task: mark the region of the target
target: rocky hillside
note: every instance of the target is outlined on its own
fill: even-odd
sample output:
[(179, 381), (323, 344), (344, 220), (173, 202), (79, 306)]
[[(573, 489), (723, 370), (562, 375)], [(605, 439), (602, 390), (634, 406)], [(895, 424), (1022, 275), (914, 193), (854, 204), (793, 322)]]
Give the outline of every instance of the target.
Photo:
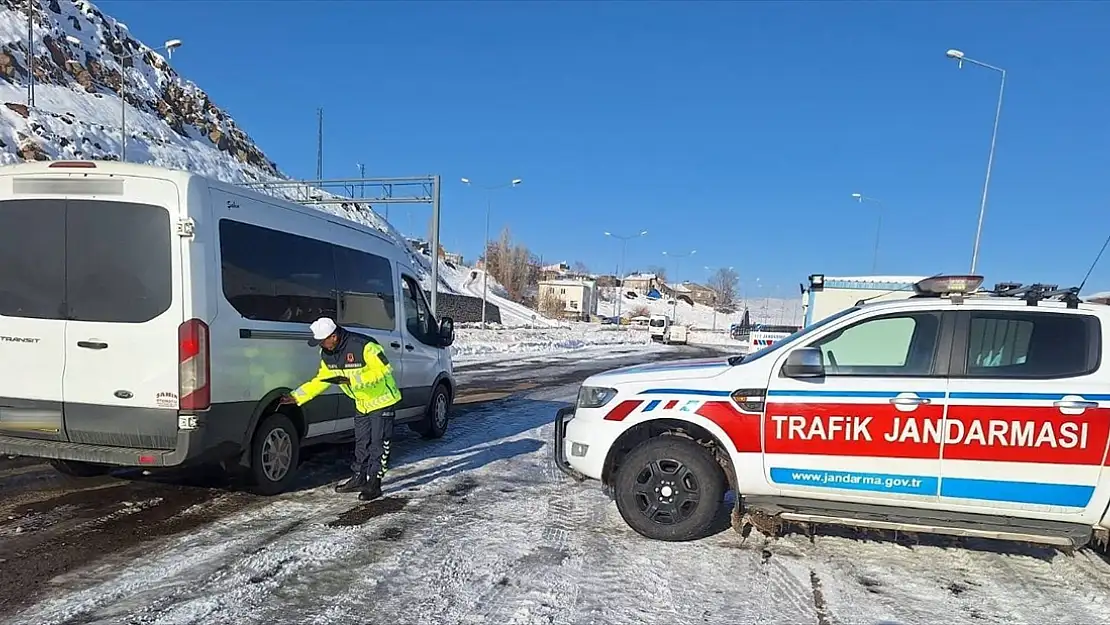
[[(164, 57), (130, 35), (127, 28), (84, 0), (32, 0), (34, 15), (33, 54), (28, 58), (27, 0), (0, 0), (0, 163), (66, 158), (119, 159), (121, 131), (120, 88), (127, 100), (127, 160), (189, 170), (230, 181), (269, 179), (281, 175), (277, 167), (254, 143), (248, 135), (197, 86), (179, 76)], [(27, 107), (27, 74), (32, 65), (35, 82), (33, 106)]]

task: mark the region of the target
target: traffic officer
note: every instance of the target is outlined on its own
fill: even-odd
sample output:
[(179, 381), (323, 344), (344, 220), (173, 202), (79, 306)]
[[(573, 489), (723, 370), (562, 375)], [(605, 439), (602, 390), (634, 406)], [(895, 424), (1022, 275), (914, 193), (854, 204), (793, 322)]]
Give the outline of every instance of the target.
[(334, 488), (339, 493), (360, 492), (359, 500), (372, 500), (381, 496), (381, 482), (387, 470), (394, 415), (391, 407), (400, 401), (401, 395), (393, 376), (392, 367), (381, 346), (373, 338), (339, 327), (332, 318), (322, 317), (311, 324), (312, 338), (308, 344), (321, 347), (321, 366), (315, 377), (282, 398), (281, 403), (303, 405), (320, 394), (332, 384), (338, 384), (344, 394), (353, 399), (358, 413), (354, 419), (355, 446), (351, 477)]

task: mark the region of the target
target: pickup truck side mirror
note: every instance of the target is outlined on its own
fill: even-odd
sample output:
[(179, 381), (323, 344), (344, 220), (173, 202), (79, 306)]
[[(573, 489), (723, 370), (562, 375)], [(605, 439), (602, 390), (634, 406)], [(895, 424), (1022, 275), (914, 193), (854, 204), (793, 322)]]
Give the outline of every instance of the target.
[(442, 347), (447, 347), (453, 344), (454, 339), (453, 320), (451, 317), (444, 317), (440, 320), (438, 332), (439, 345)]
[(788, 356), (782, 368), (782, 375), (791, 378), (804, 378), (823, 377), (825, 373), (822, 354), (819, 348), (807, 347), (794, 350)]

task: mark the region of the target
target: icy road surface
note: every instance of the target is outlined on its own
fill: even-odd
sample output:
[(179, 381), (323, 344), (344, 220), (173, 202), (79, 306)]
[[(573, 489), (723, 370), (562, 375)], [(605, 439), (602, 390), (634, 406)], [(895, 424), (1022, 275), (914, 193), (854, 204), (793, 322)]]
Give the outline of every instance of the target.
[[(549, 362), (544, 384), (535, 371), (518, 382), (533, 388), (462, 408), (446, 439), (428, 444), (402, 431), (385, 499), (367, 504), (332, 492), (322, 477), (335, 478), (345, 449), (310, 456), (303, 490), (272, 499), (263, 499), (178, 535), (117, 552), (54, 580), (45, 600), (6, 619), (12, 623), (269, 624), (273, 623), (496, 624), (781, 623), (827, 625), (892, 621), (899, 623), (1110, 623), (1110, 567), (1089, 551), (1070, 557), (1046, 550), (990, 545), (1001, 552), (909, 545), (819, 536), (814, 544), (801, 537), (786, 537), (767, 546), (755, 533), (744, 543), (731, 529), (698, 543), (674, 544), (647, 541), (630, 531), (595, 483), (576, 484), (560, 475), (550, 461), (551, 420), (557, 408), (574, 399), (575, 386)], [(210, 514), (211, 501), (181, 512), (181, 517)]]

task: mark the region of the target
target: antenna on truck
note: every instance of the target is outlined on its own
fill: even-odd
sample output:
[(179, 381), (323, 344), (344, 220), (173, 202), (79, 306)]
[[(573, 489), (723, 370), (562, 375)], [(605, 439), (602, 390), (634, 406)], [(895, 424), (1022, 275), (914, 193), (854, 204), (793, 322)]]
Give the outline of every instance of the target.
[(1110, 236), (1109, 234), (1098, 254), (1092, 263), (1078, 288), (1081, 291), (1084, 287), (1093, 270), (1101, 258), (1107, 247), (1110, 242)]

